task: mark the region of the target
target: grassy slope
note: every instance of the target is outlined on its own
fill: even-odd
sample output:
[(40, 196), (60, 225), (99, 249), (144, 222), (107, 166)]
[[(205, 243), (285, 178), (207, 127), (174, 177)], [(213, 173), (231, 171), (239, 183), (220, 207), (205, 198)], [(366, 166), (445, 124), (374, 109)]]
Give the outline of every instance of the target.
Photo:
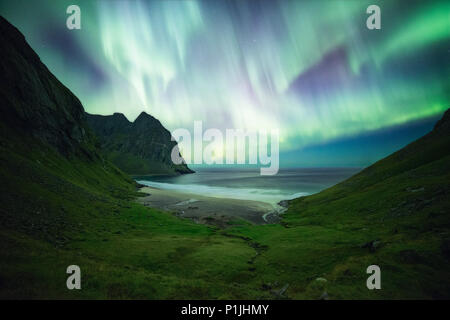
[[(345, 181), (318, 194), (293, 200), (281, 225), (264, 226), (260, 228), (236, 228), (235, 232), (249, 236), (269, 248), (262, 259), (257, 260), (257, 268), (262, 269), (264, 274), (279, 274), (271, 279), (291, 284), (289, 295), (296, 298), (315, 298), (326, 290), (331, 298), (450, 298), (450, 292), (450, 218), (450, 136), (445, 131), (437, 134), (430, 134)], [(365, 270), (370, 264), (379, 264), (382, 274), (382, 290), (368, 291), (365, 285), (367, 277)], [(374, 252), (360, 245), (378, 239), (382, 242)], [(314, 279), (319, 276), (327, 278), (326, 288), (322, 288)]]
[[(257, 269), (262, 269), (264, 274), (273, 275), (268, 281), (276, 281), (291, 284), (288, 294), (295, 298), (318, 298), (323, 291), (314, 279), (321, 276), (328, 279), (326, 290), (331, 298), (449, 298), (450, 284), (449, 256), (444, 254), (443, 250), (447, 250), (450, 237), (448, 216), (450, 204), (448, 198), (437, 198), (443, 188), (449, 189), (450, 173), (449, 167), (450, 156), (396, 176), (385, 181), (342, 196), (344, 186), (337, 186), (316, 195), (294, 201), (284, 219), (284, 227), (280, 225), (273, 225), (256, 228), (236, 228), (235, 232), (249, 236), (260, 243), (269, 247), (262, 258), (257, 260)], [(365, 285), (367, 265), (378, 264), (382, 272), (382, 290), (368, 291)], [(360, 246), (375, 239), (381, 239), (381, 247), (374, 252)], [(413, 192), (405, 190), (410, 187), (425, 190)]]
[[(124, 182), (122, 173), (107, 163), (102, 164), (74, 159), (68, 160), (43, 145), (28, 153), (26, 146), (36, 142), (24, 143), (16, 140), (14, 150), (1, 146), (0, 195), (2, 205), (0, 219), (0, 298), (171, 298), (234, 297), (252, 294), (252, 289), (246, 286), (242, 289), (234, 284), (240, 278), (251, 277), (246, 261), (255, 251), (242, 240), (221, 236), (212, 228), (176, 218), (171, 214), (146, 208), (131, 201), (137, 195), (132, 184)], [(67, 265), (76, 264), (82, 268), (82, 291), (68, 291), (65, 286)]]
[[(172, 214), (143, 207), (129, 200), (136, 195), (131, 184), (125, 183), (122, 174), (107, 164), (91, 163), (73, 159), (69, 161), (42, 147), (28, 155), (25, 147), (33, 143), (15, 143), (15, 150), (1, 146), (0, 161), (2, 215), (0, 222), (0, 298), (148, 298), (153, 299), (176, 298), (276, 298), (267, 287), (277, 290), (289, 283), (284, 297), (318, 299), (325, 289), (331, 298), (448, 298), (450, 290), (448, 259), (449, 238), (448, 200), (450, 171), (449, 138), (445, 136), (438, 139), (420, 141), (369, 168), (352, 178), (318, 194), (293, 201), (281, 225), (253, 226), (242, 222), (223, 230), (176, 218)], [(66, 266), (78, 264), (82, 271), (82, 290), (70, 291), (65, 288)], [(377, 263), (382, 269), (382, 290), (369, 291), (366, 287), (366, 267)], [(374, 253), (360, 245), (376, 239), (381, 239), (381, 245)], [(324, 284), (316, 281), (317, 276), (329, 280)]]

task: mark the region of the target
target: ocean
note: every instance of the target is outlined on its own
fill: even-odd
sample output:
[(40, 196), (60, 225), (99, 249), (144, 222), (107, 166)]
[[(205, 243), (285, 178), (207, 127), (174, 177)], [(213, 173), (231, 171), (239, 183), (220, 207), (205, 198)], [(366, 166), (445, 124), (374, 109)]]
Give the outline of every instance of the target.
[(144, 185), (160, 189), (171, 190), (213, 197), (260, 201), (275, 204), (282, 200), (288, 200), (307, 195), (313, 194), (332, 186), (360, 171), (362, 168), (313, 168), (281, 169), (277, 175), (271, 176), (261, 176), (259, 170), (227, 169), (200, 169), (196, 168), (196, 173), (178, 176), (170, 176), (135, 177), (136, 181)]

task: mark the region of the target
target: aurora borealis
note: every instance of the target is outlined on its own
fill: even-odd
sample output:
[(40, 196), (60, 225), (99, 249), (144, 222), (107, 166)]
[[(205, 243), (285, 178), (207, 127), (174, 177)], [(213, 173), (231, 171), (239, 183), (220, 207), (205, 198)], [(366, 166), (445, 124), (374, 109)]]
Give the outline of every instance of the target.
[[(303, 163), (301, 157), (310, 158), (314, 153), (308, 154), (304, 151), (321, 146), (331, 151), (318, 152), (317, 165), (367, 165), (426, 132), (432, 124), (450, 105), (450, 17), (450, 1), (360, 1), (356, 0), (300, 1), (260, 1), (254, 0), (222, 1), (137, 1), (47, 1), (1, 0), (0, 13), (24, 33), (29, 43), (53, 73), (77, 95), (88, 113), (111, 114), (119, 111), (133, 121), (142, 110), (157, 118), (170, 130), (192, 127), (195, 120), (202, 120), (205, 127), (223, 129), (230, 128), (258, 129), (280, 128), (281, 165), (315, 165), (311, 159)], [(82, 15), (82, 30), (68, 30), (65, 24), (67, 7), (72, 4), (80, 5)], [(366, 9), (372, 3), (381, 7), (382, 30), (366, 29)], [(354, 145), (364, 146), (368, 141), (373, 141), (374, 153), (368, 157)], [(338, 155), (350, 151), (357, 161), (345, 160)]]

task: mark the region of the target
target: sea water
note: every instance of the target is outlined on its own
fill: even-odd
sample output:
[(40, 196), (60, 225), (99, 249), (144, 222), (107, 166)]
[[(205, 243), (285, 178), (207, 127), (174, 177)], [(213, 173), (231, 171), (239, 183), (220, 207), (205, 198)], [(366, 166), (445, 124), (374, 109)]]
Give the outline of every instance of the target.
[(288, 200), (316, 193), (322, 190), (332, 186), (346, 179), (361, 170), (360, 168), (311, 168), (281, 169), (277, 175), (271, 176), (261, 176), (258, 170), (250, 169), (246, 170), (242, 169), (200, 169), (196, 168), (196, 173), (169, 177), (170, 176), (135, 177), (136, 181), (144, 185), (161, 189), (183, 192), (205, 196), (235, 199), (260, 201), (275, 204), (282, 200)]

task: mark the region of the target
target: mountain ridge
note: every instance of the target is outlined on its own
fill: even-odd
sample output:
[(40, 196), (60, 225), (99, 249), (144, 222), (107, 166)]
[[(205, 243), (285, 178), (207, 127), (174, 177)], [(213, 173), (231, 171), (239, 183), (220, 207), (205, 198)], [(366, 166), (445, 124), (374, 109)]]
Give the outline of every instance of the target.
[[(0, 92), (3, 101), (0, 105), (2, 116), (1, 124), (3, 137), (32, 137), (46, 144), (53, 146), (62, 154), (69, 156), (76, 154), (86, 156), (91, 159), (98, 158), (98, 154), (93, 146), (94, 137), (87, 125), (83, 107), (79, 99), (51, 73), (38, 56), (28, 44), (25, 38), (18, 29), (11, 25), (7, 20), (0, 16), (0, 48), (2, 52), (2, 58), (0, 62)], [(3, 140), (8, 144), (8, 139)]]
[(114, 164), (124, 171), (130, 174), (140, 175), (157, 174), (185, 174), (194, 172), (185, 163), (178, 165), (173, 164), (171, 157), (172, 149), (177, 145), (176, 141), (171, 140), (171, 133), (162, 125), (160, 121), (149, 114), (143, 111), (133, 122), (129, 121), (122, 113), (115, 113), (112, 115), (95, 115), (87, 113), (87, 120), (99, 140), (99, 144), (105, 156)]
[(75, 199), (94, 199), (99, 198), (110, 199), (118, 197), (125, 199), (136, 195), (137, 183), (105, 159), (96, 146), (96, 139), (88, 124), (84, 109), (79, 99), (53, 75), (29, 45), (21, 32), (0, 15), (0, 48), (3, 56), (0, 62), (0, 110), (2, 114), (0, 121), (0, 194), (1, 206), (0, 225), (23, 230), (28, 234), (54, 241), (68, 226), (70, 218), (55, 219), (61, 212), (61, 207), (72, 206)]

